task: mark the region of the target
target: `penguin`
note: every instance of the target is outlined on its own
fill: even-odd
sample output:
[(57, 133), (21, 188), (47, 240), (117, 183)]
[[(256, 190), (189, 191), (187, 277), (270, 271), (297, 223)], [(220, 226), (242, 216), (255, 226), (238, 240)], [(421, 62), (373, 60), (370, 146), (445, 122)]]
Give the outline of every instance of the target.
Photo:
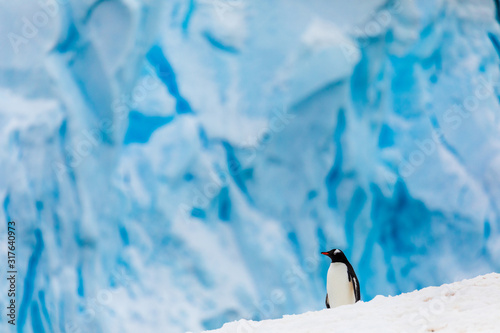
[(325, 304), (327, 308), (349, 304), (353, 304), (360, 300), (360, 291), (359, 282), (353, 268), (342, 251), (338, 249), (333, 249), (330, 251), (320, 253), (331, 258), (331, 263), (327, 275), (327, 292)]

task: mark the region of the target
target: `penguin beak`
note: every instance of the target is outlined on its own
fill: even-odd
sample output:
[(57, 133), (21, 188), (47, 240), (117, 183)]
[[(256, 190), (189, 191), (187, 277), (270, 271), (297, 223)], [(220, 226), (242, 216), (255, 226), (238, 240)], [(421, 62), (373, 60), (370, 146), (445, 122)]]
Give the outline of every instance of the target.
[(330, 254), (327, 252), (322, 252), (320, 253), (327, 256)]

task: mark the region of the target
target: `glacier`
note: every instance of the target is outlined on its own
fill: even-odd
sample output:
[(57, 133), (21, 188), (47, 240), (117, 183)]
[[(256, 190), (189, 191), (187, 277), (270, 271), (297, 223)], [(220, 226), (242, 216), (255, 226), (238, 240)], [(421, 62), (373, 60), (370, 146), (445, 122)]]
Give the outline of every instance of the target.
[[(283, 0), (272, 2), (241, 0), (114, 0), (28, 0), (0, 3), (0, 74), (0, 202), (0, 248), (2, 268), (6, 261), (7, 221), (17, 221), (17, 324), (14, 328), (0, 315), (1, 331), (22, 332), (176, 332), (210, 330), (236, 319), (261, 320), (323, 308), (327, 263), (319, 253), (335, 247), (343, 248), (360, 278), (362, 299), (368, 301), (377, 295), (391, 295), (500, 270), (500, 127), (499, 96), (500, 35), (498, 2), (490, 0), (363, 1)], [(7, 280), (1, 279), (0, 292), (7, 290)], [(5, 309), (8, 300), (1, 298), (0, 308)]]

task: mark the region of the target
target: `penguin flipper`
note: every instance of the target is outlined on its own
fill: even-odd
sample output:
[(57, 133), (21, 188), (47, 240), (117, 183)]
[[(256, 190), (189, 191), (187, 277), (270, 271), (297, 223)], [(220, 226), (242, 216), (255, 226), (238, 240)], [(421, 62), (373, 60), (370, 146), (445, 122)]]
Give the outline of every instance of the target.
[(353, 284), (355, 292), (355, 302), (361, 301), (360, 300), (360, 292), (359, 281), (356, 277), (354, 280), (353, 278)]
[(352, 284), (355, 296), (355, 302), (361, 301), (360, 300), (360, 290), (359, 281), (351, 265), (349, 263), (348, 268), (348, 278), (349, 280)]
[(329, 299), (328, 300), (328, 295), (327, 293), (325, 303), (327, 308), (330, 308)]
[(352, 284), (355, 298), (355, 302), (358, 302), (360, 299), (360, 292), (359, 283), (357, 279), (357, 277), (353, 277), (355, 278), (352, 278)]

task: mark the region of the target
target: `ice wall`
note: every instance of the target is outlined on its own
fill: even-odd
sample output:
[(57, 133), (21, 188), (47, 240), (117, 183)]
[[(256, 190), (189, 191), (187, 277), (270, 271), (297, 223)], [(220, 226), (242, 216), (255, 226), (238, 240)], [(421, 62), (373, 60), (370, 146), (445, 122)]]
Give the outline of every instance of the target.
[[(18, 223), (18, 323), (15, 332), (176, 332), (217, 328), (234, 318), (262, 319), (323, 308), (327, 262), (318, 252), (338, 246), (346, 251), (361, 281), (363, 300), (368, 300), (378, 294), (394, 294), (500, 269), (499, 227), (500, 183), (498, 97), (500, 37), (494, 1), (301, 1), (186, 0), (170, 1), (30, 1), (3, 3), (0, 18), (2, 45), (0, 56), (0, 179), (1, 219)], [(1, 223), (0, 248), (6, 248), (6, 223)]]

